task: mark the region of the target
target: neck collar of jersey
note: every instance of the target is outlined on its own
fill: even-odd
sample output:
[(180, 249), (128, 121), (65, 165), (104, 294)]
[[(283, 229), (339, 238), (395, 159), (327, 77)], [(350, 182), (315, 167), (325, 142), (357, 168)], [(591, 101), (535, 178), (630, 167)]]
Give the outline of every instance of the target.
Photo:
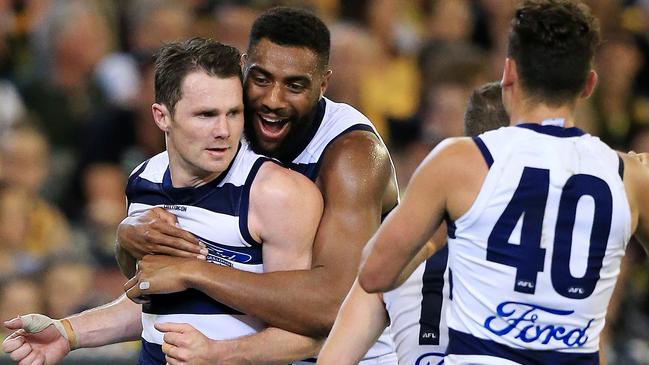
[(287, 155), (282, 157), (281, 160), (284, 163), (290, 163), (301, 154), (311, 141), (314, 137), (320, 126), (323, 120), (325, 112), (326, 106), (326, 102), (324, 97), (318, 101), (310, 129), (307, 133), (303, 140), (298, 143), (291, 153)]
[(582, 130), (576, 127), (563, 128), (563, 127), (552, 125), (544, 125), (533, 123), (525, 123), (521, 124), (517, 124), (516, 127), (524, 128), (540, 133), (556, 137), (566, 138), (571, 137), (576, 137), (581, 136), (585, 134)]

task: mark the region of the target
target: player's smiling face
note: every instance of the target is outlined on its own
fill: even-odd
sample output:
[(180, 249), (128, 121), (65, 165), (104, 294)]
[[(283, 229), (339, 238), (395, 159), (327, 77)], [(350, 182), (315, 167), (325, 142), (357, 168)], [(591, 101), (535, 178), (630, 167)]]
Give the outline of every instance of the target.
[(250, 49), (246, 59), (245, 70), (246, 123), (245, 128), (246, 136), (255, 151), (281, 159), (292, 153), (295, 148), (306, 136), (312, 123), (318, 101), (325, 90), (329, 74), (319, 62), (319, 56), (313, 51), (303, 47), (283, 46), (273, 43), (264, 37)]
[(209, 181), (216, 177), (227, 168), (236, 154), (243, 127), (243, 91), (240, 79), (236, 77), (222, 78), (215, 76), (211, 76), (201, 70), (188, 74), (183, 80), (181, 86), (181, 97), (176, 104), (173, 115), (167, 114), (161, 129), (166, 128), (167, 143), (170, 159), (183, 175), (191, 180)]

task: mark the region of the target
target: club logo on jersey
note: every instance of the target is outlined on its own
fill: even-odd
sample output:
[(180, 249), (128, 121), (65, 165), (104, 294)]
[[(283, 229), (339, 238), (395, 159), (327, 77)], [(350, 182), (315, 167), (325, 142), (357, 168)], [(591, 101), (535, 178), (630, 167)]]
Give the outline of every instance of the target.
[(591, 319), (584, 328), (567, 328), (561, 325), (555, 324), (545, 324), (552, 323), (556, 316), (569, 316), (575, 312), (571, 310), (562, 310), (550, 308), (522, 302), (506, 301), (498, 305), (497, 310), (497, 315), (488, 317), (483, 326), (493, 333), (499, 336), (505, 336), (511, 332), (516, 333), (515, 338), (527, 343), (538, 342), (546, 344), (553, 340), (562, 342), (569, 347), (580, 347), (584, 345), (588, 339), (587, 331), (594, 319)]

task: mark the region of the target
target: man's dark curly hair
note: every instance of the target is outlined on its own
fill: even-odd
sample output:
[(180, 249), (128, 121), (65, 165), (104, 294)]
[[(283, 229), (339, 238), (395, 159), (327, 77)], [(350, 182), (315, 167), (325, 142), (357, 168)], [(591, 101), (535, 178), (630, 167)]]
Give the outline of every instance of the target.
[(165, 104), (173, 116), (176, 104), (181, 98), (183, 80), (190, 73), (196, 71), (202, 71), (211, 76), (222, 78), (237, 77), (242, 81), (242, 74), (239, 51), (234, 47), (220, 43), (211, 39), (195, 37), (185, 41), (166, 44), (155, 53), (154, 57), (155, 61), (154, 65), (155, 75), (155, 99), (157, 103)]
[(551, 106), (558, 106), (574, 101), (585, 85), (600, 38), (598, 21), (591, 13), (589, 8), (584, 4), (574, 0), (524, 0), (516, 10), (512, 21), (509, 39), (508, 56), (516, 61), (518, 75), (525, 90), (534, 98)]
[(313, 51), (319, 56), (319, 62), (321, 67), (326, 67), (329, 61), (330, 45), (330, 33), (323, 21), (313, 14), (305, 10), (287, 7), (275, 7), (265, 12), (257, 18), (252, 27), (250, 37), (248, 48), (248, 53), (252, 53), (254, 46), (261, 40), (265, 38), (278, 45), (296, 47), (304, 47)]

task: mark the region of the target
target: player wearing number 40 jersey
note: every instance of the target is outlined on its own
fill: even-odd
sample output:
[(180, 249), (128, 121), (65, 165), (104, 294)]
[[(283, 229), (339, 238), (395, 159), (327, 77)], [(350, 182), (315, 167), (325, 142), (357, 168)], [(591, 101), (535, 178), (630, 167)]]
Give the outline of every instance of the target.
[(512, 126), (475, 137), (446, 140), (430, 154), (418, 169), (401, 204), (388, 218), (370, 242), (371, 253), (363, 265), (359, 277), (359, 284), (370, 293), (394, 288), (399, 274), (445, 217), (448, 221), (449, 266), (453, 274), (452, 299), (448, 313), (449, 342), (445, 364), (598, 364), (598, 339), (627, 242), (634, 233), (645, 246), (649, 240), (649, 173), (637, 160), (616, 153), (600, 141), (573, 126), (576, 103), (592, 94), (598, 75), (590, 68), (599, 37), (598, 24), (585, 5), (565, 0), (525, 0), (514, 14), (502, 81), (504, 103), (510, 116)]

